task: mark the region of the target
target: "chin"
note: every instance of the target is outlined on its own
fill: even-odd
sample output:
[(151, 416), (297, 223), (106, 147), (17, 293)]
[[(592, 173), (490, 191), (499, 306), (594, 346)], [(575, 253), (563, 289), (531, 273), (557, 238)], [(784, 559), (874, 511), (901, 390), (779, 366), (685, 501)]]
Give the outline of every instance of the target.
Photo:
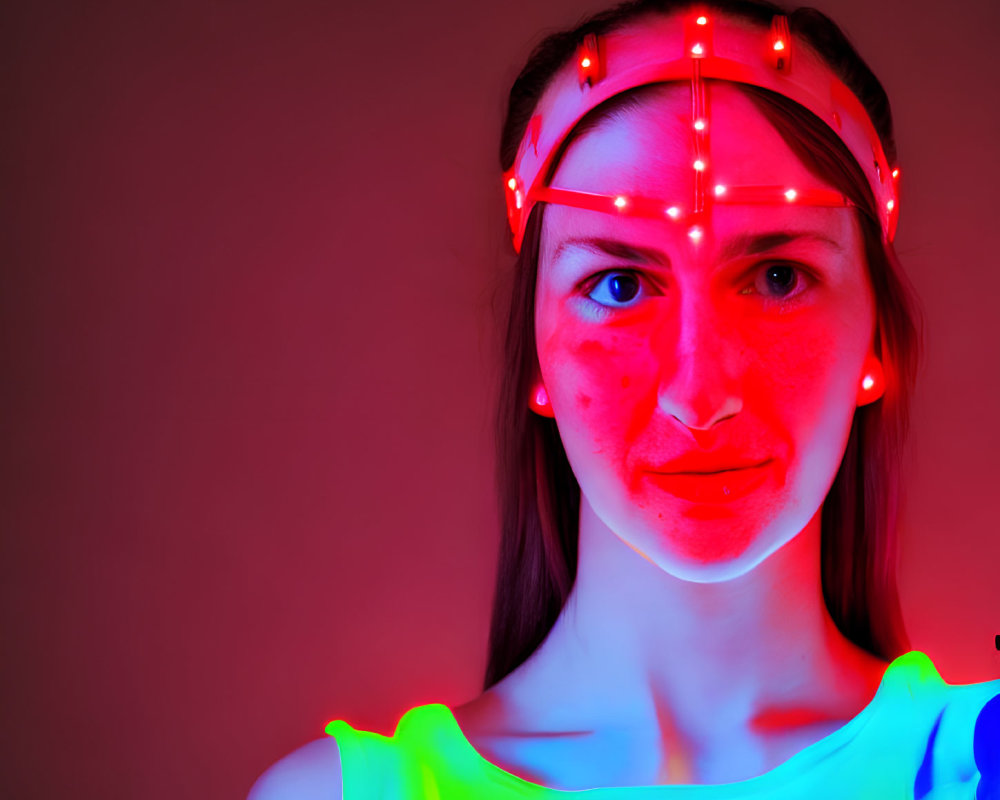
[(766, 555), (753, 556), (744, 554), (737, 557), (698, 561), (680, 558), (673, 554), (651, 559), (666, 572), (678, 579), (694, 583), (716, 583), (728, 581), (738, 578), (752, 570), (765, 559)]
[(731, 580), (750, 572), (792, 537), (775, 538), (775, 531), (767, 525), (750, 524), (740, 527), (731, 515), (721, 517), (716, 513), (715, 524), (705, 518), (708, 514), (696, 515), (670, 530), (648, 530), (643, 537), (644, 543), (632, 547), (665, 572), (681, 580), (699, 583), (713, 583)]

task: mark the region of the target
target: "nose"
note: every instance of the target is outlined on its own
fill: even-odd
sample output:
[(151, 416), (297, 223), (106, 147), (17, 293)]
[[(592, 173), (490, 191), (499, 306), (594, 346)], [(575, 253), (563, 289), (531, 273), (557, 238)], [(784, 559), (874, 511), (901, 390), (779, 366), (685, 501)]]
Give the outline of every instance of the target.
[(661, 365), (657, 400), (660, 409), (688, 428), (699, 444), (704, 441), (708, 431), (718, 423), (739, 413), (744, 405), (735, 374), (738, 368), (740, 345), (734, 327), (714, 309), (710, 301), (702, 294), (681, 298), (680, 315), (664, 321), (655, 334), (654, 348)]

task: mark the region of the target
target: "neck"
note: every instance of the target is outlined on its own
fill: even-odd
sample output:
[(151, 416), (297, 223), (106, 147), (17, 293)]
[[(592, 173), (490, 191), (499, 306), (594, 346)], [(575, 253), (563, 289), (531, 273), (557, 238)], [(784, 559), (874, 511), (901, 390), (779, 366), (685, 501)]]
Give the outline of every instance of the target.
[(822, 597), (820, 567), (820, 510), (796, 537), (741, 577), (717, 583), (695, 583), (673, 577), (629, 547), (603, 524), (583, 497), (581, 505), (578, 571), (574, 588), (547, 640), (524, 666), (530, 676), (524, 700), (555, 694), (547, 724), (564, 729), (582, 718), (594, 724), (642, 730), (677, 729), (692, 741), (713, 742), (735, 729), (753, 733), (776, 719), (843, 721), (858, 712), (873, 696), (886, 664), (848, 641), (834, 625)]

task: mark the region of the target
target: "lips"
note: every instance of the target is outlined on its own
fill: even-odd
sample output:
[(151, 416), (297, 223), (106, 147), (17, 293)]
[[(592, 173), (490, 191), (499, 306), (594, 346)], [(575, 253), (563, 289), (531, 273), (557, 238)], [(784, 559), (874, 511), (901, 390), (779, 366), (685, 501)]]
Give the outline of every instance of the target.
[(713, 470), (660, 471), (659, 469), (646, 472), (647, 478), (657, 486), (681, 499), (695, 503), (725, 503), (744, 497), (759, 488), (770, 476), (771, 459), (749, 465), (737, 467), (731, 466)]
[(679, 456), (664, 464), (652, 467), (650, 471), (662, 474), (712, 474), (749, 468), (759, 466), (770, 459), (746, 454), (733, 450), (718, 450), (710, 452), (695, 451)]

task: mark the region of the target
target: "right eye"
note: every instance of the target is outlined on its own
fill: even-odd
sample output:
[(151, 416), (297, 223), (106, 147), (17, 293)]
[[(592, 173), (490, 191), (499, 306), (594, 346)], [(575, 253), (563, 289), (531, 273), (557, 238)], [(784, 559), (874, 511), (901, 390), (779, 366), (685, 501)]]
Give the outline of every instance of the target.
[(605, 307), (616, 308), (625, 308), (635, 304), (640, 298), (643, 287), (639, 276), (632, 271), (614, 270), (603, 273), (596, 278), (587, 294), (590, 299)]

